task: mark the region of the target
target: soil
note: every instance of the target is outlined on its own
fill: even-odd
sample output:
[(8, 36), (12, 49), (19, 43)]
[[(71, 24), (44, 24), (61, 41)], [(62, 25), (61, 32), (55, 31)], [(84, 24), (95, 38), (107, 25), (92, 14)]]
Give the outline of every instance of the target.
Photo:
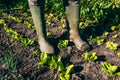
[[(37, 35), (35, 30), (29, 29), (23, 23), (18, 23), (13, 20), (5, 18), (4, 16), (0, 15), (0, 18), (5, 20), (5, 21), (12, 29), (16, 31), (20, 34), (22, 34), (29, 38), (34, 40), (36, 42), (31, 46), (25, 46), (18, 40), (13, 39), (9, 37), (5, 31), (3, 26), (1, 24), (0, 27), (0, 59), (3, 59), (5, 53), (12, 54), (13, 54), (14, 58), (17, 59), (17, 67), (16, 72), (15, 74), (11, 74), (12, 72), (6, 68), (6, 66), (1, 60), (0, 63), (0, 73), (2, 74), (10, 80), (53, 80), (61, 80), (57, 77), (58, 78), (55, 78), (56, 72), (49, 69), (49, 67), (47, 66), (38, 67), (37, 63), (41, 60), (39, 58), (41, 51), (40, 53), (39, 46), (37, 40)], [(120, 69), (120, 57), (118, 57), (116, 53), (120, 51), (120, 47), (115, 51), (110, 50), (107, 48), (106, 47), (105, 43), (98, 45), (91, 42), (88, 38), (90, 34), (102, 33), (99, 29), (101, 26), (97, 25), (95, 25), (100, 27), (97, 29), (96, 29), (96, 33), (91, 33), (91, 27), (94, 28), (97, 28), (93, 26), (89, 26), (89, 28), (82, 29), (84, 30), (84, 34), (81, 34), (83, 39), (87, 42), (89, 43), (89, 45), (93, 48), (88, 52), (92, 53), (93, 52), (97, 52), (98, 58), (98, 60), (94, 62), (88, 62), (84, 60), (84, 53), (80, 51), (75, 47), (73, 43), (69, 43), (69, 45), (67, 48), (63, 49), (60, 50), (56, 49), (57, 52), (56, 53), (62, 56), (62, 61), (63, 61), (65, 65), (73, 64), (75, 65), (74, 69), (74, 73), (72, 75), (71, 79), (74, 80), (120, 80), (120, 77), (117, 76), (113, 77), (109, 77), (106, 72), (101, 71), (101, 65), (106, 61), (110, 62), (111, 64), (119, 66), (119, 71)], [(50, 21), (53, 23), (52, 27), (48, 25), (47, 26), (47, 31), (51, 32), (52, 33), (52, 37), (49, 38), (49, 39), (54, 46), (55, 47), (56, 47), (59, 40), (62, 39), (67, 39), (68, 37), (68, 30), (58, 28), (58, 26), (62, 23), (58, 20), (56, 21)], [(105, 37), (105, 41), (113, 41), (118, 44), (120, 44), (120, 32), (116, 30), (117, 31), (110, 32), (108, 36)], [(20, 11), (18, 10), (14, 11), (4, 11), (7, 12), (9, 14), (16, 16), (23, 19), (28, 20), (28, 17), (22, 16)], [(33, 51), (38, 50), (39, 52), (39, 54), (34, 56)], [(112, 35), (117, 34), (118, 36), (115, 40), (114, 38), (113, 40)], [(28, 21), (31, 22), (33, 25), (33, 23), (32, 19)], [(5, 80), (2, 78), (0, 78), (0, 80)], [(27, 14), (30, 15), (30, 13)]]

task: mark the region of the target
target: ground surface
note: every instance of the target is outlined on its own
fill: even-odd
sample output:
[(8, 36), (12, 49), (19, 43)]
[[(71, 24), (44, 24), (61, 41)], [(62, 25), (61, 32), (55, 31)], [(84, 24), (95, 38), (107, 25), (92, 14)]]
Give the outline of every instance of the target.
[[(13, 20), (9, 19), (6, 18), (1, 15), (0, 18), (5, 20), (8, 25), (14, 30), (21, 34), (23, 34), (31, 39), (35, 40), (35, 41), (34, 45), (30, 46), (24, 46), (20, 41), (10, 38), (5, 31), (2, 25), (0, 25), (0, 58), (2, 59), (4, 56), (5, 52), (10, 53), (8, 54), (12, 53), (17, 61), (17, 70), (14, 76), (11, 72), (7, 69), (5, 64), (3, 64), (0, 60), (0, 73), (1, 73), (6, 77), (11, 80), (17, 80), (18, 77), (21, 80), (60, 80), (57, 78), (55, 79), (55, 72), (50, 70), (47, 66), (39, 67), (36, 64), (40, 61), (39, 58), (40, 54), (36, 56), (32, 54), (34, 50), (39, 50), (39, 53), (40, 53), (39, 46), (37, 42), (37, 38), (36, 31), (31, 29), (29, 29), (22, 23), (18, 23)], [(99, 58), (98, 60), (94, 62), (90, 62), (84, 61), (84, 55), (81, 51), (77, 50), (75, 46), (71, 42), (67, 48), (59, 51), (59, 53), (62, 57), (65, 64), (71, 64), (71, 63), (75, 65), (75, 70), (72, 76), (72, 79), (75, 80), (120, 80), (120, 77), (114, 77), (112, 78), (108, 76), (105, 72), (101, 71), (101, 64), (105, 61), (107, 61), (111, 63), (120, 67), (120, 57), (119, 57), (115, 54), (120, 51), (120, 48), (117, 49), (117, 51), (112, 51), (106, 48), (105, 44), (98, 45), (96, 44), (92, 44), (90, 40), (89, 42), (88, 39), (84, 39), (91, 45), (92, 48), (90, 52), (91, 53), (95, 51), (96, 51)], [(67, 32), (65, 32), (66, 30), (65, 31), (58, 28), (57, 25), (59, 25), (61, 23), (58, 21), (54, 22), (52, 23), (54, 23), (53, 27), (51, 27), (47, 26), (47, 30), (54, 34), (50, 39), (54, 45), (55, 47), (59, 39), (65, 39), (66, 37)], [(120, 44), (120, 32), (118, 31), (113, 31), (115, 32), (110, 32), (110, 33), (106, 38), (105, 36), (105, 41), (113, 41), (118, 44)], [(26, 19), (27, 21), (27, 17), (23, 17), (20, 13), (19, 15), (19, 11), (8, 11), (6, 12), (12, 15), (17, 16), (18, 16), (23, 19)], [(115, 34), (118, 34), (118, 37), (115, 39), (114, 40), (111, 36)], [(88, 32), (84, 32), (86, 33), (82, 37), (87, 36)], [(1, 78), (0, 80), (5, 80)], [(32, 23), (32, 19), (30, 22)], [(97, 32), (99, 33), (99, 29)], [(15, 75), (17, 75), (17, 79), (16, 77)]]

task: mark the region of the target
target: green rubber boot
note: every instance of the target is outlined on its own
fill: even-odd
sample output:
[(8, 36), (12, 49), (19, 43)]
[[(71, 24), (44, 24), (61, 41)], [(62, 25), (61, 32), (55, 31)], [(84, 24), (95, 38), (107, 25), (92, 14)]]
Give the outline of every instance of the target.
[(79, 34), (79, 30), (78, 32), (79, 28), (79, 22), (80, 8), (79, 4), (75, 4), (77, 3), (73, 4), (69, 4), (68, 6), (65, 6), (65, 12), (67, 20), (69, 24), (70, 32), (69, 31), (70, 35), (70, 41), (72, 41), (74, 43), (78, 50), (83, 51), (89, 51), (90, 50), (90, 46), (84, 41), (82, 40)]
[(43, 14), (44, 10), (44, 9), (37, 5), (33, 6), (34, 5), (30, 6), (29, 5), (32, 16), (35, 27), (36, 25), (36, 30), (38, 37), (38, 44), (39, 42), (41, 52), (46, 52), (52, 54), (54, 53), (54, 49), (47, 39), (46, 36), (46, 28), (44, 18), (44, 12)]

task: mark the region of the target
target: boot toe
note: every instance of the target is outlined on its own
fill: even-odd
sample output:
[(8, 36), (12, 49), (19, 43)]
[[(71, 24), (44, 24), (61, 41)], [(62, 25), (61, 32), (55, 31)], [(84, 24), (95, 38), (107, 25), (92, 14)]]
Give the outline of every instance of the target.
[(81, 51), (85, 52), (83, 51), (90, 51), (91, 47), (90, 49), (90, 46), (86, 43), (82, 45), (81, 50)]
[(54, 49), (52, 45), (47, 41), (45, 40), (40, 40), (42, 41), (38, 40), (40, 47), (41, 52), (46, 52), (50, 54), (54, 54)]

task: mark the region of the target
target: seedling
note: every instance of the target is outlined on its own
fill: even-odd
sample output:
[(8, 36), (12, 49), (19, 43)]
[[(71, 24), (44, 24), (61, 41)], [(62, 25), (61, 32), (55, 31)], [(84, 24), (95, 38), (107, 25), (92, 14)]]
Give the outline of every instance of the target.
[(80, 22), (79, 24), (80, 28), (83, 24), (83, 22)]
[(4, 26), (5, 31), (7, 32), (10, 37), (14, 39), (19, 40), (26, 46), (32, 45), (34, 42), (35, 41), (28, 38), (23, 37), (25, 36), (19, 34), (11, 28), (8, 27), (4, 20), (0, 20), (0, 24), (3, 24)]
[(59, 40), (58, 47), (58, 48), (63, 49), (67, 47), (69, 42), (67, 41), (69, 40)]
[(17, 60), (15, 60), (12, 54), (5, 53), (4, 55), (4, 59), (3, 57), (2, 61), (5, 65), (6, 64), (8, 70), (12, 70), (13, 73), (17, 72), (16, 71), (17, 64)]
[(46, 24), (49, 25), (52, 23), (48, 20), (46, 20)]
[(8, 34), (11, 38), (19, 40), (18, 36), (19, 36), (17, 32), (12, 30), (13, 29), (9, 28), (5, 27), (7, 28), (5, 29)]
[(119, 30), (120, 28), (119, 24), (118, 26), (112, 26), (111, 29), (112, 31), (117, 30)]
[(33, 26), (30, 22), (26, 21), (24, 21), (24, 26), (25, 24), (27, 28), (35, 30), (36, 29), (35, 26)]
[(47, 32), (46, 36), (49, 38), (52, 34), (51, 32)]
[(99, 45), (103, 43), (104, 42), (104, 38), (103, 38), (99, 36), (98, 36), (94, 38), (91, 36), (90, 37), (91, 41), (97, 43)]
[(98, 59), (97, 54), (96, 56), (96, 52), (91, 53), (91, 54), (87, 52), (85, 52), (85, 56), (84, 57), (85, 61), (88, 61), (93, 62)]
[(117, 52), (117, 56), (119, 56), (120, 58), (120, 52)]
[(36, 50), (32, 52), (34, 55), (38, 55), (39, 51), (38, 53), (38, 50)]
[(0, 19), (0, 24), (4, 24), (6, 22), (4, 20)]
[(111, 29), (113, 31), (118, 28), (116, 26), (112, 26)]
[(27, 28), (35, 30), (35, 26), (34, 26), (29, 22), (25, 20), (23, 20), (20, 18), (18, 18), (6, 13), (2, 13), (2, 15), (9, 19), (13, 19), (15, 21), (19, 23), (24, 22), (24, 24)]
[(117, 72), (118, 68), (118, 66), (112, 65), (108, 62), (104, 62), (101, 68), (102, 68), (103, 71), (107, 73), (110, 77), (119, 76), (120, 76), (120, 72)]
[(63, 68), (63, 64), (61, 60), (61, 57), (59, 56), (53, 56), (51, 57), (47, 54), (49, 53), (44, 52), (42, 53), (41, 54), (40, 59), (41, 61), (37, 64), (40, 66), (44, 65), (45, 64), (49, 66), (51, 70), (52, 68), (52, 70), (58, 68), (58, 71), (61, 71)]
[(114, 51), (118, 49), (118, 44), (113, 43), (115, 42), (109, 41), (107, 42), (106, 43), (106, 47), (110, 49), (110, 50), (114, 50)]
[(10, 37), (18, 40), (18, 34), (15, 30), (14, 32), (11, 28), (8, 28), (8, 27), (4, 20), (0, 20), (0, 25), (1, 23), (4, 27), (4, 28)]
[(67, 66), (64, 72), (61, 72), (59, 77), (60, 77), (61, 80), (70, 80), (70, 73), (74, 71), (74, 69), (73, 71), (74, 65), (72, 64), (68, 66)]
[(41, 53), (40, 59), (42, 60), (37, 64), (40, 66), (44, 65), (48, 65), (52, 71), (53, 70), (56, 69), (59, 74), (59, 78), (62, 80), (69, 80), (70, 78), (70, 74), (73, 70), (74, 65), (72, 64), (68, 66), (65, 68), (61, 60), (61, 57), (57, 55), (58, 56), (54, 56), (50, 57), (46, 52), (42, 52), (44, 53)]
[(116, 34), (111, 37), (115, 39), (119, 36), (117, 34)]
[(110, 32), (104, 31), (103, 36), (107, 36), (109, 33)]
[(67, 27), (63, 24), (58, 27), (61, 29), (65, 29)]
[(43, 52), (42, 54), (41, 52), (40, 59), (41, 60), (38, 64), (38, 66), (43, 66), (41, 65), (47, 64), (47, 62), (49, 58), (48, 54), (45, 52)]
[(19, 38), (22, 43), (26, 46), (32, 45), (34, 42), (35, 41), (28, 38), (24, 38), (23, 35), (19, 35), (21, 36)]

